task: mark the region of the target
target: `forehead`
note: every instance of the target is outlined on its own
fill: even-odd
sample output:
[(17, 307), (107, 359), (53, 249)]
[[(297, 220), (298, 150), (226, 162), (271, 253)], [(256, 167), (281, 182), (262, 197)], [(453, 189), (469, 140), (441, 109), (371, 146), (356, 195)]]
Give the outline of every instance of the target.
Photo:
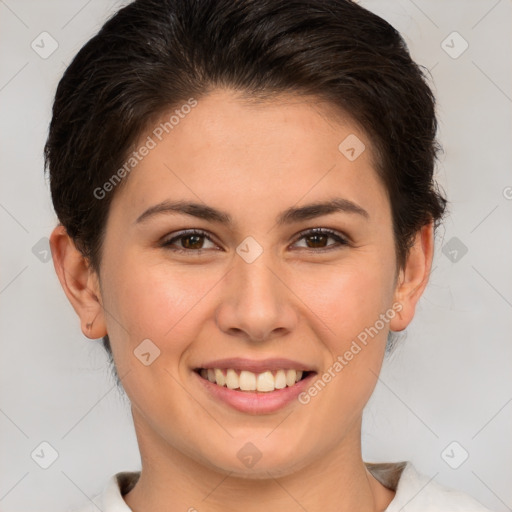
[(139, 209), (151, 202), (183, 196), (201, 201), (208, 199), (218, 203), (244, 201), (268, 203), (273, 196), (279, 203), (297, 202), (307, 194), (307, 199), (314, 200), (330, 191), (344, 192), (348, 199), (361, 201), (366, 191), (367, 201), (382, 199), (383, 191), (375, 171), (372, 145), (367, 136), (351, 118), (327, 103), (314, 98), (291, 95), (282, 95), (263, 100), (241, 95), (230, 90), (217, 90), (197, 100), (192, 108), (173, 107), (150, 125), (134, 147), (151, 146), (130, 173), (127, 185), (116, 200), (127, 200)]

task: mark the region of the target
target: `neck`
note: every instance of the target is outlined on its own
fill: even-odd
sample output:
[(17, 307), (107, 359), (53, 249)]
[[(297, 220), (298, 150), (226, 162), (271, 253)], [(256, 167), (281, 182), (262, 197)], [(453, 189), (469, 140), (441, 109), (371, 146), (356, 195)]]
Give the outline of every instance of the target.
[(246, 512), (259, 512), (265, 507), (282, 512), (295, 512), (299, 509), (315, 512), (330, 510), (338, 512), (380, 512), (384, 511), (394, 497), (395, 492), (386, 488), (375, 479), (366, 468), (362, 459), (360, 444), (361, 421), (347, 434), (336, 448), (315, 458), (298, 470), (290, 474), (281, 475), (269, 468), (265, 476), (256, 479), (199, 463), (177, 447), (172, 446), (151, 430), (135, 412), (134, 419), (142, 462), (142, 471), (137, 484), (123, 499), (134, 512), (175, 512), (180, 511), (237, 512), (242, 509)]

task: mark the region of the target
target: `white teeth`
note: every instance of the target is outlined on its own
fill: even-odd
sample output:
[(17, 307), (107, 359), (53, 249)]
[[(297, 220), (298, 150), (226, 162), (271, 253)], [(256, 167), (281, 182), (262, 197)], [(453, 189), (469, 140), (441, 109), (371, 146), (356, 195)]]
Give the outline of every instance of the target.
[(239, 388), (244, 391), (252, 391), (256, 390), (256, 377), (254, 373), (246, 371), (241, 371), (239, 379)]
[(277, 389), (281, 389), (285, 387), (286, 387), (286, 375), (284, 370), (279, 370), (276, 372), (275, 381), (275, 388)]
[(302, 378), (303, 374), (302, 370), (289, 369), (287, 370), (280, 369), (275, 372), (267, 371), (258, 374), (245, 370), (238, 372), (232, 368), (225, 371), (218, 368), (212, 369), (200, 369), (200, 375), (211, 382), (221, 386), (225, 386), (232, 390), (239, 389), (242, 391), (249, 391), (270, 392), (279, 389), (292, 386)]
[(215, 370), (214, 368), (214, 374), (216, 383), (220, 386), (224, 386), (226, 382), (225, 377), (222, 371), (222, 370), (216, 368)]
[(273, 391), (275, 388), (274, 377), (270, 371), (266, 371), (266, 372), (258, 374), (257, 379), (257, 390), (264, 392)]
[(286, 371), (286, 382), (287, 386), (292, 386), (296, 381), (296, 376), (297, 374), (295, 370), (294, 369), (290, 369)]
[(229, 369), (227, 370), (226, 379), (226, 386), (230, 389), (235, 389), (239, 387), (239, 378), (237, 373), (233, 369)]

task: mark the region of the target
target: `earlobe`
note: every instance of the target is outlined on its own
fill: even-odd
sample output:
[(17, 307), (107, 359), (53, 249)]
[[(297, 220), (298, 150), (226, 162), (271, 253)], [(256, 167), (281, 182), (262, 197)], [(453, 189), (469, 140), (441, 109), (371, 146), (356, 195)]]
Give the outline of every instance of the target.
[(413, 319), (416, 306), (428, 282), (432, 264), (434, 244), (434, 234), (433, 221), (427, 225), (423, 226), (417, 233), (412, 247), (410, 248), (405, 267), (400, 270), (394, 295), (394, 302), (398, 303), (402, 306), (400, 310), (390, 323), (390, 329), (393, 331), (401, 331), (405, 329)]
[(90, 267), (87, 260), (77, 248), (64, 227), (60, 223), (53, 231), (50, 237), (50, 244), (54, 266), (61, 285), (69, 301), (80, 319), (83, 334), (90, 339), (99, 339), (107, 334), (100, 290), (97, 275)]

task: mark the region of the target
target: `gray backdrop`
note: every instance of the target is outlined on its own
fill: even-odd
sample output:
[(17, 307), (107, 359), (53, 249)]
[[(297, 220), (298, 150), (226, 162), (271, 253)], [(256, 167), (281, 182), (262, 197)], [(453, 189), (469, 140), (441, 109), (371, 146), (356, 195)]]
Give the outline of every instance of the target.
[[(431, 70), (439, 105), (440, 139), (445, 151), (437, 173), (451, 201), (451, 212), (439, 233), (432, 277), (415, 318), (394, 354), (386, 361), (378, 386), (365, 412), (363, 441), (365, 461), (411, 460), (419, 470), (441, 483), (468, 492), (494, 511), (512, 510), (512, 343), (512, 288), (511, 55), (511, 0), (364, 0), (362, 4), (391, 22), (404, 36), (415, 59)], [(81, 334), (78, 319), (64, 295), (49, 259), (47, 238), (56, 222), (43, 173), (42, 150), (50, 117), (51, 104), (57, 82), (71, 58), (120, 4), (104, 0), (0, 0), (0, 95), (1, 151), (0, 224), (1, 228), (0, 297), (1, 366), (0, 371), (0, 511), (65, 510), (100, 492), (108, 477), (118, 471), (138, 468), (139, 457), (127, 401), (116, 390), (101, 347)]]

